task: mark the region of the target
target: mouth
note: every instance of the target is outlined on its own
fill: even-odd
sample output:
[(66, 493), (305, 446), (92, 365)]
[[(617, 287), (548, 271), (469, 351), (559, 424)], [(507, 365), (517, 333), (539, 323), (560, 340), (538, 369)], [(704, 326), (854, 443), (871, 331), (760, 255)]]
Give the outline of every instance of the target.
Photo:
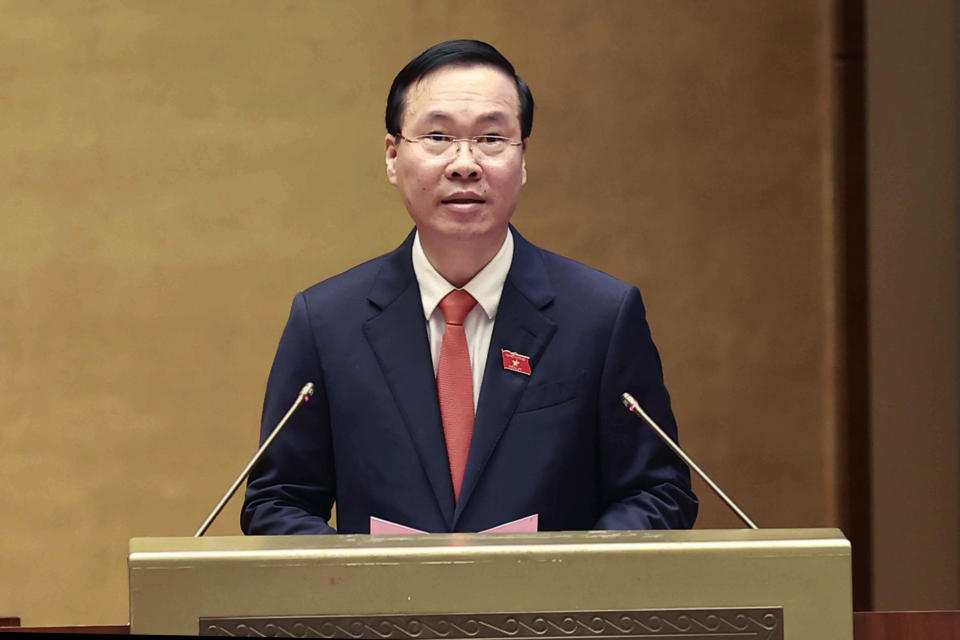
[(485, 203), (485, 199), (474, 193), (455, 193), (446, 198), (441, 200), (441, 203), (445, 205), (468, 205), (481, 204)]
[(445, 199), (441, 201), (444, 204), (476, 204), (486, 202), (481, 199), (457, 198), (452, 199)]

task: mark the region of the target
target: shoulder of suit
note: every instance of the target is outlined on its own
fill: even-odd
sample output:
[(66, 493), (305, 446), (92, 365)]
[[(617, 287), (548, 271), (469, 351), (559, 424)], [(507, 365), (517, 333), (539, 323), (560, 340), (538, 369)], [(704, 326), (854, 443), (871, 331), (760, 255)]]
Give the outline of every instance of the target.
[(309, 300), (316, 299), (331, 300), (344, 299), (342, 300), (366, 299), (366, 295), (386, 262), (396, 258), (397, 251), (402, 251), (403, 246), (393, 251), (368, 260), (345, 271), (321, 281), (304, 290), (302, 294)]
[(602, 271), (556, 253), (537, 247), (542, 257), (548, 274), (558, 295), (574, 295), (592, 299), (600, 298), (620, 300), (634, 286)]

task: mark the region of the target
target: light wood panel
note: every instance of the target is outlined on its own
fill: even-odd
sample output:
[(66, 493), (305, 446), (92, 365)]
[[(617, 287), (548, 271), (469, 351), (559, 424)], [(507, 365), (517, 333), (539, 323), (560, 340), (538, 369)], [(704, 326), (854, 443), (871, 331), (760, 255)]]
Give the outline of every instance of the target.
[[(20, 616), (26, 625), (121, 623), (127, 621), (125, 551), (129, 537), (191, 533), (254, 449), (265, 377), (294, 292), (397, 245), (411, 224), (382, 172), (383, 102), (392, 77), (409, 58), (436, 41), (457, 37), (489, 39), (512, 60), (533, 89), (538, 106), (527, 164), (530, 178), (514, 222), (531, 240), (641, 286), (686, 447), (762, 526), (828, 526), (837, 524), (836, 335), (829, 2), (486, 2), (478, 7), (428, 2), (0, 2), (0, 485), (1, 613)], [(700, 484), (703, 527), (739, 526)], [(237, 505), (231, 506), (210, 533), (237, 534)]]

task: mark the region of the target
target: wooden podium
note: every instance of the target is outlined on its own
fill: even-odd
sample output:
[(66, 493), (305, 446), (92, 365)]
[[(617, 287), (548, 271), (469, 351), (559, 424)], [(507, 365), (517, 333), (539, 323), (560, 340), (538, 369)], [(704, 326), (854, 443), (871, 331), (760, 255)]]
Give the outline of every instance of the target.
[(528, 534), (444, 534), (387, 537), (366, 535), (191, 538), (140, 538), (131, 540), (129, 557), (131, 628), (132, 634), (239, 635), (296, 637), (410, 639), (459, 638), (575, 638), (852, 640), (852, 614), (850, 544), (837, 529), (568, 532)]

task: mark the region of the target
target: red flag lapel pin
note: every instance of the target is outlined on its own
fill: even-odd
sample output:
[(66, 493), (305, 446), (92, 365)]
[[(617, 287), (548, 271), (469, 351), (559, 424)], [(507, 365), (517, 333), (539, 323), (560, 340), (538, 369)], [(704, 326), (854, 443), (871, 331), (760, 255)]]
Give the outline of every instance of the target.
[(503, 349), (501, 349), (502, 355), (502, 360), (504, 369), (531, 376), (532, 372), (530, 365), (530, 357), (528, 356)]

